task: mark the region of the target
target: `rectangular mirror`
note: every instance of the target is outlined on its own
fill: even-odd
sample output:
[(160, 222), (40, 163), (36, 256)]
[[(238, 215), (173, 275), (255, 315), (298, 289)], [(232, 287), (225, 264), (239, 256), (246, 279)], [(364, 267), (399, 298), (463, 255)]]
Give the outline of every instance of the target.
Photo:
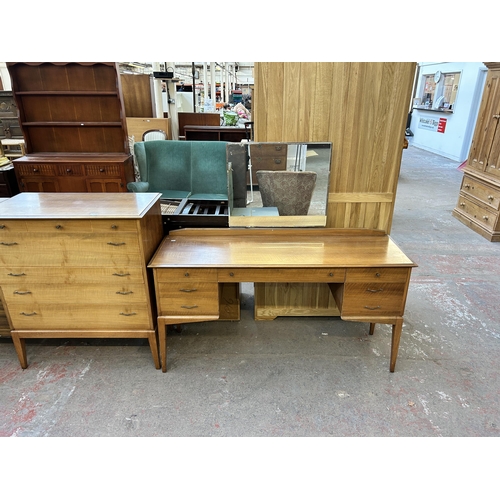
[(227, 144), (229, 215), (229, 227), (324, 227), (326, 223), (326, 216), (332, 145), (328, 142), (301, 143), (283, 142), (248, 142)]

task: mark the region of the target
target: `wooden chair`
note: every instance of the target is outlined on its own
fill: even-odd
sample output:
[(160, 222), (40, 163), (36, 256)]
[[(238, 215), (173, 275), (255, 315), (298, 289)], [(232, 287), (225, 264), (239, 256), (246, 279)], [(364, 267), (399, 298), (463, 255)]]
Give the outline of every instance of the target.
[(297, 215), (307, 215), (316, 183), (317, 173), (312, 171), (276, 171), (258, 170), (256, 173), (263, 206), (266, 207), (277, 207), (280, 216)]

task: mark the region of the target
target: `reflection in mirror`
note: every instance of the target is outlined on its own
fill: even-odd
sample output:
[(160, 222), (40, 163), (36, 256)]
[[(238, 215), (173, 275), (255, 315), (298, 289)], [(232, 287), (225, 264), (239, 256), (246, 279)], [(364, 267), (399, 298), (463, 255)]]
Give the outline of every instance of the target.
[(331, 143), (265, 143), (252, 142), (228, 145), (229, 226), (236, 227), (324, 227), (326, 223), (327, 200), (332, 148)]

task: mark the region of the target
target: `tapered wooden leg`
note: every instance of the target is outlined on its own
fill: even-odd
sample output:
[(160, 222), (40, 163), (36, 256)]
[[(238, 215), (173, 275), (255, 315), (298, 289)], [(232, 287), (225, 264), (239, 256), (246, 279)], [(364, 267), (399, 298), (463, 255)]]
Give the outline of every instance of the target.
[(158, 318), (158, 325), (159, 345), (161, 365), (162, 372), (167, 373), (166, 356), (166, 350), (167, 352), (166, 343), (167, 329), (165, 320)]
[(28, 365), (27, 360), (25, 341), (25, 339), (20, 338), (18, 334), (12, 330), (11, 335), (18, 358), (23, 369), (26, 369)]
[(376, 323), (370, 323), (370, 325), (369, 334), (372, 335), (374, 334), (374, 331)]
[(156, 369), (160, 369), (160, 362), (158, 348), (158, 336), (156, 331), (151, 331), (148, 337), (148, 339), (153, 359), (155, 366)]
[(398, 318), (395, 323), (392, 327), (392, 340), (391, 347), (390, 368), (390, 372), (394, 372), (398, 353), (401, 335), (403, 322), (403, 318)]

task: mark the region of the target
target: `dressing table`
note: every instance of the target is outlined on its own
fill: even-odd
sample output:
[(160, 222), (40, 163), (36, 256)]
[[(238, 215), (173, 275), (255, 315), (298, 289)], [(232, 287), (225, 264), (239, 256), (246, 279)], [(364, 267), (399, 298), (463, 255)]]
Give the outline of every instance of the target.
[[(412, 268), (416, 266), (397, 246), (385, 232), (376, 230), (309, 228), (298, 229), (280, 228), (200, 228), (174, 230), (165, 237), (147, 266), (153, 270), (158, 314), (159, 348), (162, 371), (167, 372), (166, 346), (167, 326), (218, 320), (222, 318), (222, 292), (224, 284), (237, 284), (242, 282), (265, 283), (327, 283), (344, 320), (370, 323), (369, 333), (373, 334), (375, 323), (392, 324), (390, 371), (394, 372), (402, 329), (405, 304)], [(274, 319), (271, 317), (259, 317), (257, 313), (255, 319)]]

